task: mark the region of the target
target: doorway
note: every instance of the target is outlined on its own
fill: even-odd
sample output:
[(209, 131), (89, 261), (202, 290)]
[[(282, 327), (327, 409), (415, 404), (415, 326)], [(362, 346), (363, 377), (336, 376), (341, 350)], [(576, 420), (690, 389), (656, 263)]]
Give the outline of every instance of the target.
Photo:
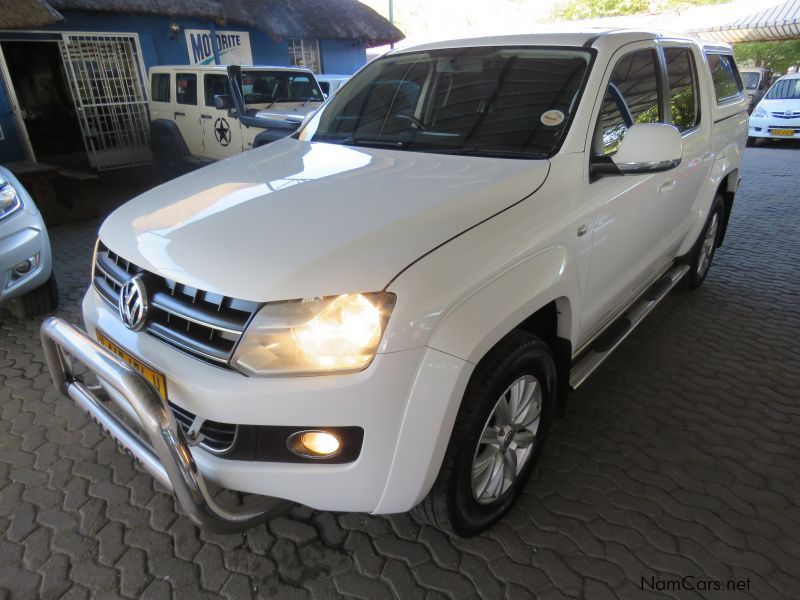
[(11, 83), (14, 87), (22, 118), (37, 161), (70, 168), (85, 169), (90, 166), (83, 141), (80, 124), (71, 95), (58, 42), (42, 41), (10, 41), (1, 43)]

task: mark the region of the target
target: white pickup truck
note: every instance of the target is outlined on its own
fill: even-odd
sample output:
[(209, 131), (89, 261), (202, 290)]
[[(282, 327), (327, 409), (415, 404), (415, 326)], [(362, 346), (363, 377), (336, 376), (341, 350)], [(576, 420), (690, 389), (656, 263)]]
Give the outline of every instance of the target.
[[(437, 43), (396, 50), (370, 63), (324, 105), (298, 133), (156, 188), (121, 207), (102, 224), (94, 257), (93, 282), (83, 301), (84, 330), (56, 318), (43, 323), (43, 342), (55, 382), (176, 495), (194, 523), (220, 531), (241, 531), (270, 514), (260, 502), (233, 508), (219, 506), (205, 483), (262, 496), (286, 499), (323, 510), (392, 513), (411, 510), (450, 533), (470, 537), (502, 518), (528, 480), (552, 419), (564, 409), (569, 391), (578, 387), (675, 285), (693, 289), (703, 282), (730, 219), (747, 132), (746, 100), (730, 48), (650, 31), (619, 31), (508, 36)], [(79, 376), (78, 362), (96, 375), (101, 387)]]
[(295, 67), (196, 65), (192, 66), (158, 66), (150, 69), (150, 138), (155, 164), (165, 176), (172, 177), (279, 139), (295, 132), (305, 117), (320, 106), (325, 97), (312, 71)]

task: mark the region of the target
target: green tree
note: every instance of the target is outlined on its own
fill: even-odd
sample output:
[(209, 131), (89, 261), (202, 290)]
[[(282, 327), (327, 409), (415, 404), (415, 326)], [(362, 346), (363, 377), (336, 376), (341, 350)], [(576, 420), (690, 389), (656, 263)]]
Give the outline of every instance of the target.
[(776, 72), (785, 72), (789, 66), (800, 63), (800, 40), (786, 41), (745, 43), (734, 44), (734, 54), (739, 66), (763, 66), (772, 68)]
[(656, 12), (684, 7), (720, 3), (726, 0), (567, 0), (554, 8), (551, 14), (552, 20), (576, 20), (610, 16), (632, 15), (647, 12)]

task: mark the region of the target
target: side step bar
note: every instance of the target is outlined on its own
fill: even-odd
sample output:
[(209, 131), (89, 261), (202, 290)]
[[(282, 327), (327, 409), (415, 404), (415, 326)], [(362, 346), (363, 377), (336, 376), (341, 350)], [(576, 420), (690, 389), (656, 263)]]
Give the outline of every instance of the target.
[(689, 270), (689, 266), (682, 264), (673, 267), (664, 275), (647, 289), (638, 300), (601, 335), (572, 367), (570, 375), (570, 387), (574, 390), (578, 388), (628, 336), (675, 286)]

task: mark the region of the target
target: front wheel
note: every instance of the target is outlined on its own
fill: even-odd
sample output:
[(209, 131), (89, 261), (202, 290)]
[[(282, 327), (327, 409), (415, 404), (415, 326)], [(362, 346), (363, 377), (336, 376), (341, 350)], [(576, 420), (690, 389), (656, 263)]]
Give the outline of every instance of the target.
[(528, 479), (542, 448), (547, 427), (554, 408), (556, 389), (556, 369), (550, 349), (541, 339), (521, 331), (514, 331), (480, 362), (472, 376), (462, 401), (439, 475), (429, 494), (414, 510), (415, 515), (452, 535), (469, 537), (484, 531), (506, 514)]
[(58, 305), (59, 296), (57, 283), (53, 274), (46, 283), (23, 296), (15, 299), (11, 301), (11, 310), (14, 315), (21, 319), (26, 319), (47, 314), (55, 311)]
[(690, 269), (685, 278), (685, 288), (694, 289), (700, 286), (706, 278), (720, 240), (723, 228), (725, 209), (723, 198), (718, 194), (714, 200), (705, 225), (695, 246), (687, 258)]

